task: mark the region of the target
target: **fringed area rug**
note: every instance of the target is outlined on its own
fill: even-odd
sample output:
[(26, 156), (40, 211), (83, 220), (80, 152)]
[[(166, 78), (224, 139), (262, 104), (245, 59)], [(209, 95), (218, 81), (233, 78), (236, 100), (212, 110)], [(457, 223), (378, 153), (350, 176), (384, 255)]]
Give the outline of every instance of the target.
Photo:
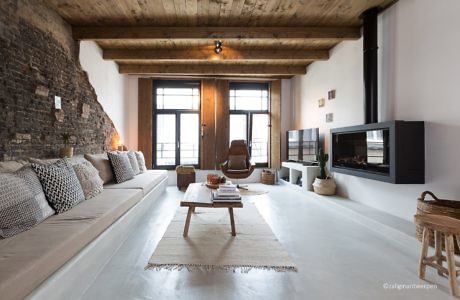
[(255, 190), (251, 187), (247, 189), (240, 189), (240, 194), (243, 196), (251, 196), (262, 195), (268, 193), (268, 191), (259, 190)]
[(232, 237), (228, 210), (224, 208), (196, 208), (196, 212), (192, 216), (188, 235), (185, 239), (182, 235), (188, 208), (179, 208), (176, 214), (151, 257), (146, 269), (165, 270), (181, 270), (185, 268), (189, 271), (201, 270), (206, 271), (216, 270), (248, 272), (252, 269), (274, 270), (278, 272), (297, 271), (295, 264), (274, 235), (270, 228), (253, 204), (245, 202), (243, 208), (235, 208), (234, 212), (236, 228), (236, 236)]

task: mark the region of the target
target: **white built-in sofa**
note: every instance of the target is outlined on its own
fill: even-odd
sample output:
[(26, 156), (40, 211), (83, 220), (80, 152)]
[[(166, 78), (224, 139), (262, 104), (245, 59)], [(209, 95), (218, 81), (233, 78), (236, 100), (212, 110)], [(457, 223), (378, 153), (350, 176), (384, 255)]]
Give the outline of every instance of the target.
[(33, 228), (12, 237), (0, 240), (0, 299), (76, 299), (89, 286), (99, 272), (139, 223), (155, 201), (165, 190), (167, 183), (167, 172), (163, 170), (148, 170), (144, 173), (137, 175), (131, 180), (118, 184), (106, 184), (102, 193), (93, 198), (84, 201), (65, 213), (52, 216)]

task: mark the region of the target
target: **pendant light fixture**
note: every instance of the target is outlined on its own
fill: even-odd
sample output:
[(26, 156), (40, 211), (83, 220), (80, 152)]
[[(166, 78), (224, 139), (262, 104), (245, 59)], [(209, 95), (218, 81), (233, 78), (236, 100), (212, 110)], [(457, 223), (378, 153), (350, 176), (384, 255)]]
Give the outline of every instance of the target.
[(216, 54), (220, 54), (221, 53), (223, 49), (222, 48), (223, 42), (220, 40), (216, 40), (215, 42), (214, 40), (215, 47), (214, 51)]

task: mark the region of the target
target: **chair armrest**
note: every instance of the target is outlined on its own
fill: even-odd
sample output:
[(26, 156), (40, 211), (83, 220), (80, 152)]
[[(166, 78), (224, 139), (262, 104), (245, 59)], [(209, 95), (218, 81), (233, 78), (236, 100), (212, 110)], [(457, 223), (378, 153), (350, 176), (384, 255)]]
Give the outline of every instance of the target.
[(224, 171), (228, 170), (228, 161), (225, 162), (220, 164), (220, 168), (223, 172)]
[(248, 160), (247, 162), (248, 164), (248, 168), (251, 174), (253, 172), (256, 166), (256, 164), (251, 161), (253, 160)]

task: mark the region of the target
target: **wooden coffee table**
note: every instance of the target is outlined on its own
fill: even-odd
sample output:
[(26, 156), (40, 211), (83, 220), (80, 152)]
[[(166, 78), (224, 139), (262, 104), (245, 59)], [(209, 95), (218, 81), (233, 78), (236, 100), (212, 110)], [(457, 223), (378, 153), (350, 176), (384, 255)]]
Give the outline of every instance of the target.
[(196, 207), (221, 208), (228, 208), (230, 219), (232, 232), (232, 236), (236, 236), (235, 224), (234, 219), (233, 208), (243, 208), (243, 202), (225, 202), (213, 203), (211, 197), (212, 189), (208, 188), (202, 183), (194, 183), (189, 185), (187, 189), (183, 199), (180, 204), (181, 207), (188, 207), (188, 211), (183, 234), (184, 237), (187, 237), (192, 213), (194, 213)]

